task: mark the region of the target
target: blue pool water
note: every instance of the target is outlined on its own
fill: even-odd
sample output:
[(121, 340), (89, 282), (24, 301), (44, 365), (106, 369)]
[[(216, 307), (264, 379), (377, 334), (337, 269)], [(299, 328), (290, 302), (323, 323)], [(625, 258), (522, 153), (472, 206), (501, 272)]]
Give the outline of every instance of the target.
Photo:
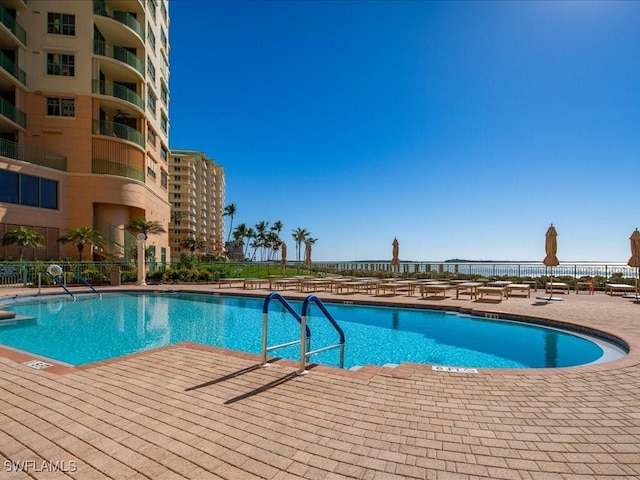
[[(260, 354), (262, 344), (262, 299), (257, 298), (178, 293), (148, 294), (115, 294), (104, 294), (102, 299), (92, 296), (80, 297), (74, 302), (68, 297), (45, 298), (3, 305), (3, 309), (36, 319), (0, 327), (0, 344), (73, 365), (82, 365), (123, 355), (186, 341)], [(590, 340), (567, 332), (516, 322), (500, 321), (430, 310), (327, 304), (328, 310), (346, 333), (345, 368), (361, 365), (380, 365), (410, 362), (462, 367), (505, 368), (567, 367), (599, 361), (608, 348), (603, 342)], [(272, 302), (269, 311), (268, 344), (273, 345), (300, 339), (300, 325), (278, 302)], [(338, 342), (337, 334), (315, 306), (307, 320), (312, 333), (311, 350)], [(331, 350), (312, 357), (312, 362), (338, 366), (339, 350)], [(293, 346), (274, 352), (272, 356), (298, 360), (299, 346)], [(295, 310), (300, 312), (300, 302), (291, 302)]]

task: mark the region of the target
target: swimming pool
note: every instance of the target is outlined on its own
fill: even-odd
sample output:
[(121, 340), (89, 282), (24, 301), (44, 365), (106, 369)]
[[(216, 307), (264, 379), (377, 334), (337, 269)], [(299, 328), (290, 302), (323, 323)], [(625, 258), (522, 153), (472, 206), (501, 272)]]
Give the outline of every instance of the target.
[[(34, 319), (0, 327), (0, 344), (71, 365), (82, 365), (181, 342), (191, 342), (260, 354), (262, 345), (262, 298), (186, 293), (106, 293), (101, 300), (94, 296), (79, 296), (75, 302), (68, 297), (42, 297), (3, 305), (3, 308)], [(422, 309), (327, 304), (327, 308), (345, 332), (345, 368), (367, 365), (384, 365), (411, 362), (449, 366), (487, 368), (521, 368), (566, 367), (619, 358), (626, 352), (607, 342), (579, 334), (524, 323), (490, 319)], [(279, 304), (273, 303), (269, 310), (269, 345), (278, 344), (300, 339), (300, 325)], [(307, 321), (312, 333), (312, 349), (338, 342), (337, 334), (322, 315), (315, 316), (313, 306)], [(331, 350), (312, 357), (314, 363), (338, 365), (339, 351)], [(300, 347), (292, 346), (274, 352), (274, 356), (298, 360)], [(292, 306), (300, 313), (301, 302), (291, 301)]]

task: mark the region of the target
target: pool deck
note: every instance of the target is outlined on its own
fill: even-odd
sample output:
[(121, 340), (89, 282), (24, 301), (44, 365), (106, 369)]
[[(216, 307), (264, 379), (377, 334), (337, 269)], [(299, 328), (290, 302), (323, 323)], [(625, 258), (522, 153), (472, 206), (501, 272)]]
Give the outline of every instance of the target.
[[(180, 344), (85, 367), (73, 368), (56, 365), (41, 370), (21, 364), (36, 357), (0, 348), (0, 479), (210, 479), (435, 479), (489, 478), (494, 479), (587, 479), (640, 478), (640, 305), (628, 298), (603, 294), (555, 294), (564, 301), (539, 300), (545, 293), (537, 291), (530, 298), (514, 297), (502, 301), (387, 295), (317, 293), (322, 300), (434, 306), (559, 320), (607, 332), (624, 340), (631, 348), (629, 356), (613, 362), (565, 369), (481, 370), (476, 374), (435, 371), (429, 365), (403, 364), (397, 367), (365, 367), (355, 372), (313, 365), (306, 376), (296, 375), (297, 363), (278, 359), (270, 368), (259, 368), (259, 356), (190, 344)], [(233, 293), (265, 296), (268, 290), (228, 288), (206, 285), (163, 285), (142, 287), (102, 288), (98, 290), (202, 291), (217, 294)], [(27, 289), (1, 289), (0, 298), (38, 293)], [(284, 291), (286, 299), (307, 296), (293, 291)]]

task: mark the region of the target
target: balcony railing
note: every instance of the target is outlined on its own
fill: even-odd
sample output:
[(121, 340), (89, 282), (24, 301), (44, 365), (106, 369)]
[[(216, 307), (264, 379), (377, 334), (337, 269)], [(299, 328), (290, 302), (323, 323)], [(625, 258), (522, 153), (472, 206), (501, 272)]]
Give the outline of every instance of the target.
[(141, 96), (134, 91), (121, 85), (110, 82), (98, 80), (93, 80), (92, 92), (117, 98), (124, 100), (144, 110), (145, 106)]
[(20, 125), (21, 127), (26, 128), (26, 114), (20, 110), (8, 101), (0, 97), (0, 115), (1, 115)]
[(24, 146), (11, 141), (0, 139), (0, 156), (30, 163), (38, 165), (63, 171), (67, 171), (67, 159), (65, 156), (49, 153), (40, 149)]
[(143, 171), (130, 165), (103, 159), (94, 159), (92, 161), (92, 173), (97, 174), (105, 174), (118, 176), (133, 179), (145, 183), (145, 175)]
[(136, 32), (139, 37), (144, 41), (144, 29), (135, 17), (131, 13), (123, 11), (113, 11), (113, 14), (110, 14), (110, 10), (106, 2), (99, 0), (94, 0), (94, 14), (106, 17), (111, 18), (127, 26)]
[(139, 37), (144, 40), (145, 36), (144, 28), (141, 25), (137, 20), (131, 13), (122, 11), (114, 11), (113, 18), (123, 24), (129, 27), (136, 32)]
[(101, 120), (93, 120), (93, 133), (96, 134), (115, 137), (133, 142), (144, 148), (145, 146), (144, 137), (142, 133), (126, 125), (120, 123)]
[(26, 86), (26, 72), (18, 67), (7, 55), (0, 51), (0, 67), (1, 67), (13, 76), (19, 81)]
[(130, 66), (140, 73), (144, 78), (144, 69), (142, 61), (139, 59), (131, 52), (125, 48), (120, 46), (112, 46), (101, 40), (94, 40), (94, 54), (109, 57), (124, 63)]
[(26, 45), (26, 31), (19, 25), (14, 17), (4, 8), (0, 6), (0, 22), (6, 26), (16, 37), (20, 42)]

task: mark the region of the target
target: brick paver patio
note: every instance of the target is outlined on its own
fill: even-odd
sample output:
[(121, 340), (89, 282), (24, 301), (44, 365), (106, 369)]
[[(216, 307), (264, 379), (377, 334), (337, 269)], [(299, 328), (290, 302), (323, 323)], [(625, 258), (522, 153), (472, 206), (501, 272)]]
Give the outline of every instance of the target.
[[(545, 302), (534, 298), (510, 298), (499, 303), (474, 301), (467, 298), (438, 300), (404, 296), (338, 295), (319, 293), (320, 298), (457, 307), (561, 320), (605, 331), (622, 339), (632, 347), (629, 356), (615, 362), (566, 369), (482, 370), (476, 374), (438, 372), (426, 365), (404, 364), (396, 368), (366, 367), (356, 372), (315, 365), (305, 377), (296, 375), (297, 364), (278, 360), (269, 368), (259, 368), (258, 356), (189, 344), (181, 344), (81, 368), (51, 367), (40, 371), (20, 363), (35, 357), (5, 349), (0, 350), (0, 478), (153, 479), (345, 479), (417, 478), (422, 479), (488, 478), (495, 479), (575, 479), (640, 478), (640, 304), (619, 296), (570, 294), (561, 302)], [(211, 285), (185, 287), (191, 290), (221, 292)], [(30, 292), (1, 290), (2, 297)], [(176, 290), (176, 285), (146, 288)], [(250, 293), (265, 295), (266, 291), (254, 290)], [(247, 292), (225, 288), (223, 292)]]

